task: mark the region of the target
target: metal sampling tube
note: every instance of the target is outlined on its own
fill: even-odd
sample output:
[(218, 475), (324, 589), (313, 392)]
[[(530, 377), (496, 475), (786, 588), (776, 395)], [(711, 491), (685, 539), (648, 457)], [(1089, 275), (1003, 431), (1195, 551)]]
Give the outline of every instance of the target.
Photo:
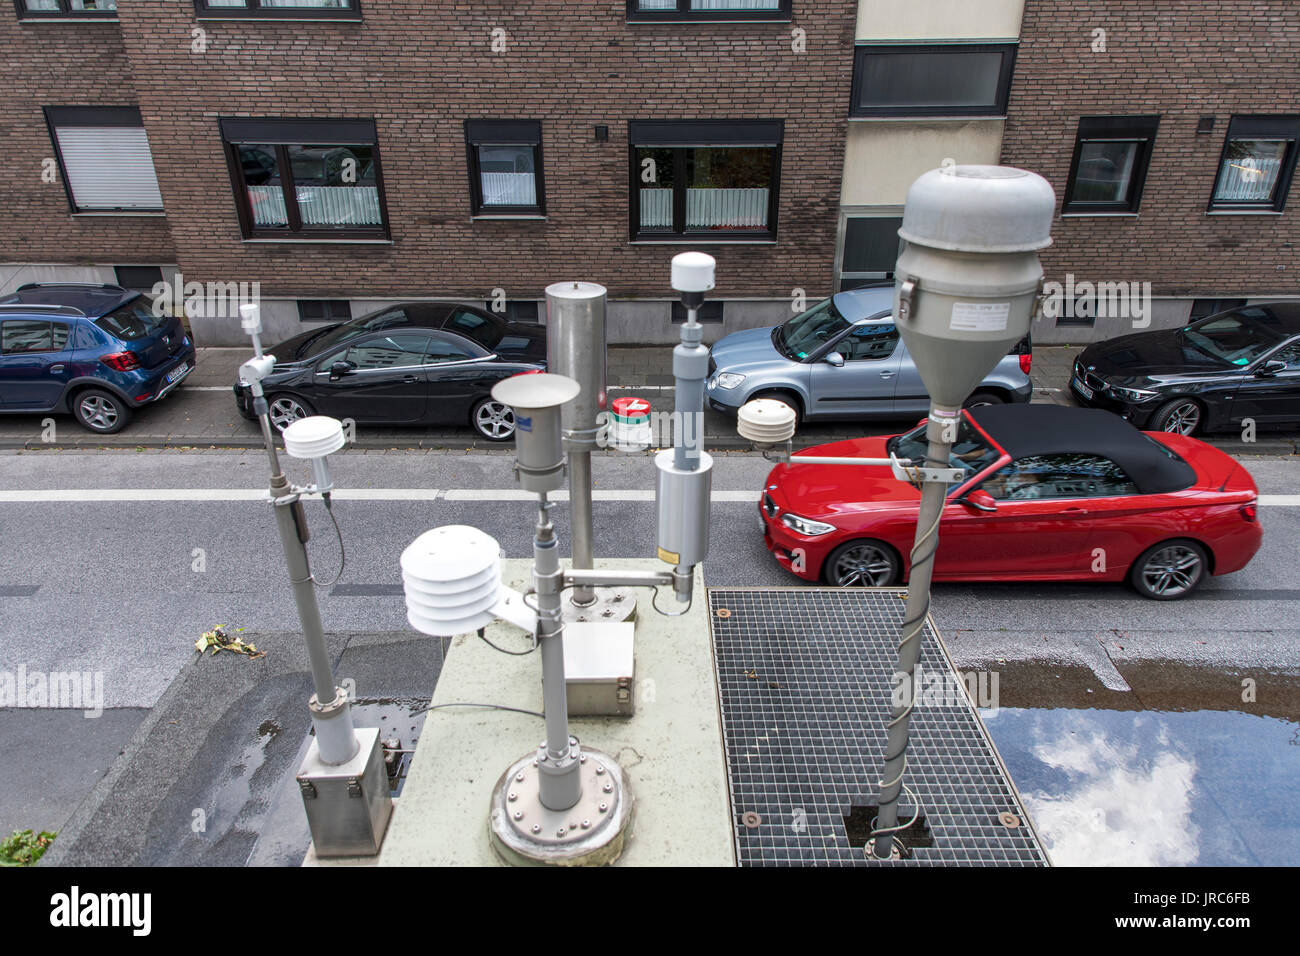
[(687, 293), (682, 296), (687, 305), (688, 318), (681, 328), (679, 344), (674, 348), (673, 365), (675, 380), (675, 413), (678, 431), (674, 454), (674, 467), (681, 471), (692, 471), (698, 469), (702, 444), (704, 388), (707, 376), (709, 351), (702, 343), (703, 328), (697, 319), (699, 306), (703, 301), (703, 293)]
[(581, 796), (580, 751), (569, 735), (567, 691), (564, 658), (561, 603), (562, 573), (559, 563), (557, 543), (549, 516), (546, 496), (542, 493), (534, 544), (534, 584), (537, 600), (543, 679), (543, 688), (546, 741), (538, 756), (540, 802), (550, 810), (565, 810), (575, 805)]
[[(546, 288), (548, 372), (573, 378), (580, 386), (579, 396), (562, 408), (564, 448), (568, 455), (571, 526), (572, 568), (590, 570), (594, 567), (592, 502), (591, 451), (597, 447), (600, 428), (598, 418), (607, 408), (606, 357), (606, 288), (596, 283), (571, 281), (552, 284)], [(591, 587), (580, 587), (572, 590), (571, 599), (577, 605), (591, 605), (596, 598)]]
[[(873, 853), (877, 859), (890, 859), (898, 826), (898, 803), (905, 771), (911, 714), (915, 701), (915, 668), (920, 656), (924, 623), (928, 613), (933, 566), (939, 540), (939, 524), (946, 497), (946, 482), (928, 481), (923, 484), (910, 570), (909, 583), (894, 678), (902, 687), (897, 687), (887, 731), (886, 757), (881, 779), (877, 818), (873, 831), (874, 840)], [(935, 406), (931, 408), (926, 432), (928, 441), (927, 467), (949, 469), (951, 449), (960, 417), (960, 410)]]

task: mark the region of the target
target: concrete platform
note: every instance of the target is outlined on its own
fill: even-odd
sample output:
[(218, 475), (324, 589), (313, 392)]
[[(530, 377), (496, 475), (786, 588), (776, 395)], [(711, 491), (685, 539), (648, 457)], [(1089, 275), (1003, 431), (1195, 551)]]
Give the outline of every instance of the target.
[[(735, 864), (715, 674), (707, 620), (708, 606), (701, 571), (696, 570), (695, 600), (689, 614), (669, 619), (650, 609), (651, 592), (639, 588), (636, 646), (637, 710), (632, 718), (584, 718), (571, 721), (571, 730), (583, 743), (617, 757), (637, 800), (632, 830), (619, 866), (731, 866)], [(429, 711), (401, 798), (397, 804), (379, 860), (380, 866), (503, 866), (490, 845), (488, 818), (493, 785), (510, 764), (536, 747), (545, 732), (538, 717), (499, 710), (457, 707)], [(542, 709), (541, 662), (537, 654), (518, 657), (503, 655), (472, 634), (453, 638), (432, 703), (492, 703), (534, 710)], [(518, 628), (498, 623), (488, 628), (488, 639), (512, 650), (526, 649), (529, 641)], [(531, 559), (504, 561), (503, 578), (508, 585), (522, 591), (530, 582)], [(598, 568), (663, 569), (661, 561), (628, 559), (596, 562)], [(662, 607), (676, 609), (671, 593), (661, 593)]]

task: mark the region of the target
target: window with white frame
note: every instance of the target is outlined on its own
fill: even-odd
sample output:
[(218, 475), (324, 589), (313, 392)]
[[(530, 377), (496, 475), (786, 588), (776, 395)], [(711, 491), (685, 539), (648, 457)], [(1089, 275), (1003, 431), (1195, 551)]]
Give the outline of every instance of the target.
[(164, 208), (149, 144), (138, 107), (48, 107), (44, 110), (71, 208), (75, 212), (158, 212)]

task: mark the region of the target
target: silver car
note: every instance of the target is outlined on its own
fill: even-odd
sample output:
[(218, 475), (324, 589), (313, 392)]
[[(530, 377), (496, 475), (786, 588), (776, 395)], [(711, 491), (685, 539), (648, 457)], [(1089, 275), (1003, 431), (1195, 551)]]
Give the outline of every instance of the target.
[[(744, 403), (756, 397), (774, 397), (793, 405), (801, 420), (889, 418), (913, 418), (927, 414), (930, 401), (913, 362), (894, 324), (892, 313), (893, 284), (839, 292), (779, 326), (740, 331), (724, 337), (712, 347), (706, 394), (710, 407), (733, 416)], [(1032, 394), (1030, 344), (1027, 336), (994, 369), (969, 398), (967, 406), (1029, 402)]]

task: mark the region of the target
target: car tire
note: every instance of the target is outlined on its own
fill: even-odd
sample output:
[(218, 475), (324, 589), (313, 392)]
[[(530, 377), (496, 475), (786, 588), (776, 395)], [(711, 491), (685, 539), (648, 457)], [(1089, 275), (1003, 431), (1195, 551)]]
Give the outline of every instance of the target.
[[(838, 546), (830, 555), (823, 566), (823, 577), (829, 585), (841, 587), (859, 586), (870, 587), (886, 587), (898, 584), (900, 576), (900, 560), (894, 549), (884, 542), (874, 539), (856, 539)], [(856, 577), (853, 570), (856, 566)]]
[(284, 393), (270, 395), (267, 399), (270, 419), (274, 428), (281, 433), (293, 422), (314, 415), (315, 411), (309, 403), (295, 395)]
[(470, 424), (477, 434), (488, 441), (496, 443), (509, 441), (513, 438), (516, 429), (514, 414), (512, 409), (488, 396), (475, 403), (470, 413)]
[(1161, 406), (1152, 417), (1150, 425), (1151, 430), (1191, 436), (1200, 428), (1203, 417), (1203, 408), (1195, 399), (1183, 397), (1169, 402)]
[(965, 408), (974, 408), (984, 406), (991, 406), (1005, 404), (1005, 400), (997, 394), (989, 392), (976, 392), (966, 399), (962, 406)]
[(767, 399), (779, 401), (791, 408), (795, 414), (795, 430), (802, 426), (804, 418), (802, 404), (798, 397), (788, 392), (770, 390), (754, 394), (749, 400)]
[(98, 434), (113, 434), (122, 430), (130, 421), (133, 416), (132, 410), (125, 400), (110, 392), (104, 390), (91, 388), (79, 392), (73, 397), (72, 408), (74, 416), (83, 427)]
[(1209, 570), (1208, 555), (1205, 548), (1197, 542), (1186, 539), (1174, 539), (1157, 544), (1142, 554), (1134, 564), (1129, 573), (1129, 583), (1144, 597), (1155, 600), (1176, 600), (1187, 596), (1202, 582)]

